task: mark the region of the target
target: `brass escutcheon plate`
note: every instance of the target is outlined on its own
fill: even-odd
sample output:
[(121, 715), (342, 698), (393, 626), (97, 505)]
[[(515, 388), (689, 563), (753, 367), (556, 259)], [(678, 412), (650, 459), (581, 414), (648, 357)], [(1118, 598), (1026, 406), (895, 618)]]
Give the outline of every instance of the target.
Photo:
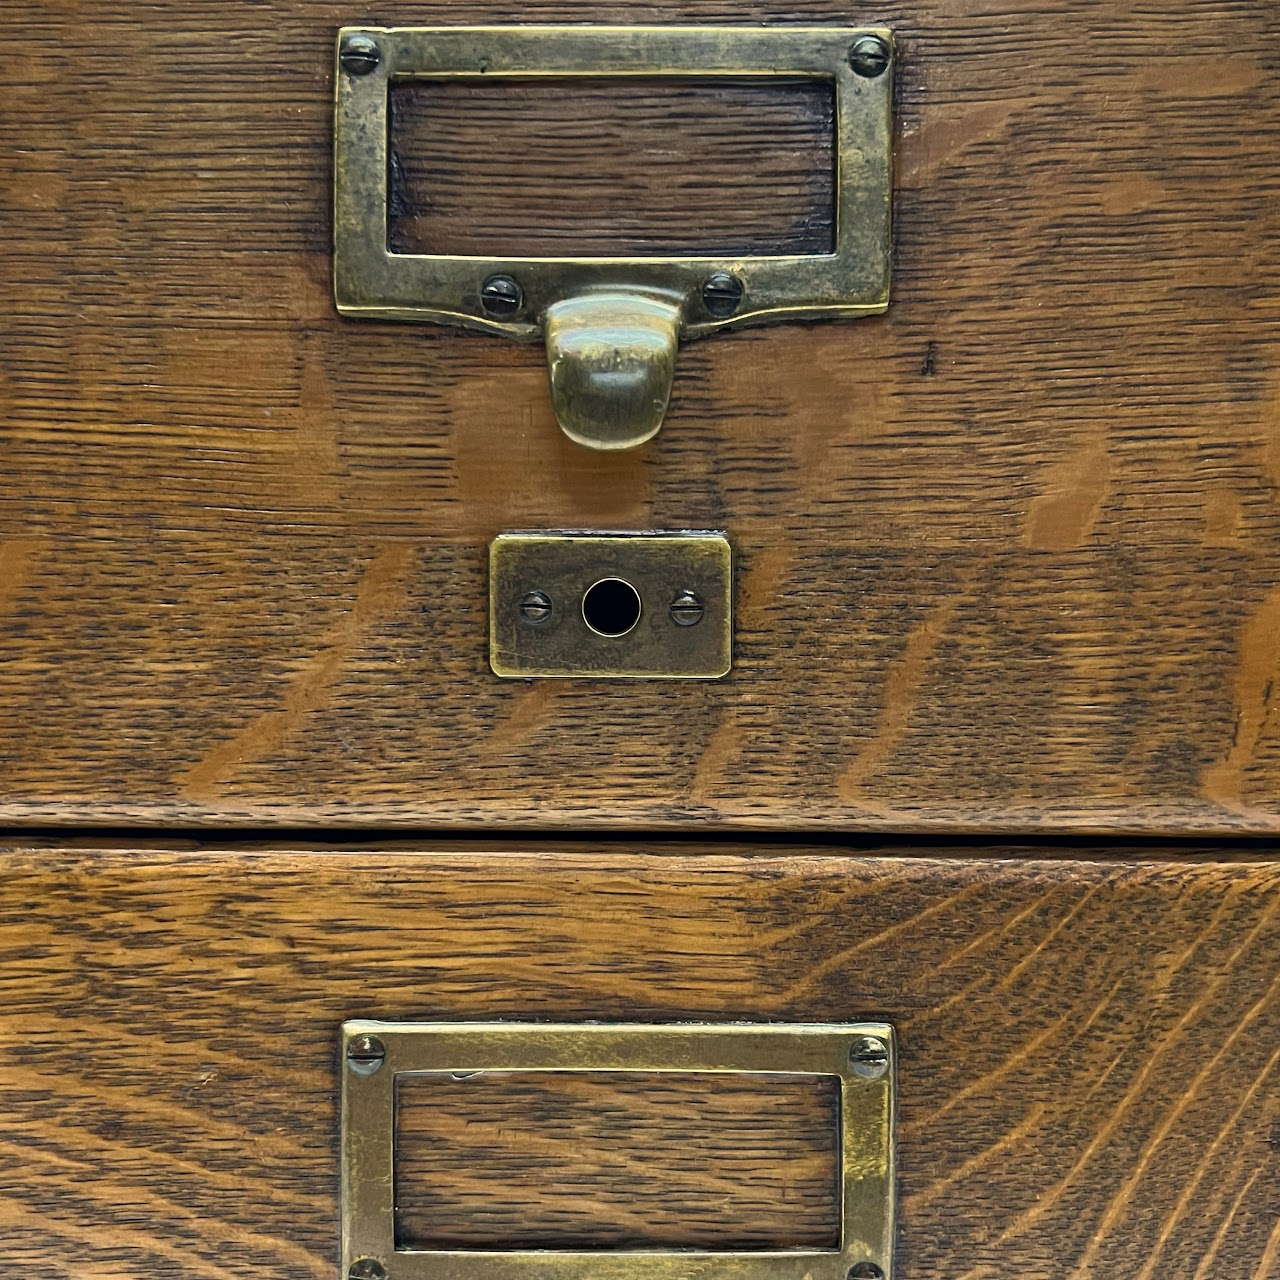
[(686, 531), (675, 533), (509, 533), (498, 536), (490, 545), (490, 665), (500, 678), (575, 677), (651, 679), (716, 679), (728, 674), (732, 663), (733, 591), (731, 545), (723, 533)]
[[(891, 1278), (894, 1223), (894, 1115), (895, 1045), (892, 1027), (881, 1023), (812, 1025), (700, 1025), (412, 1024), (360, 1020), (342, 1026), (342, 1277), (365, 1276), (399, 1280), (845, 1280), (850, 1274)], [(739, 1252), (681, 1251), (429, 1250), (395, 1248), (394, 1132), (397, 1081), (407, 1076), (485, 1071), (754, 1073), (827, 1076), (839, 1079), (841, 1212), (839, 1248)]]

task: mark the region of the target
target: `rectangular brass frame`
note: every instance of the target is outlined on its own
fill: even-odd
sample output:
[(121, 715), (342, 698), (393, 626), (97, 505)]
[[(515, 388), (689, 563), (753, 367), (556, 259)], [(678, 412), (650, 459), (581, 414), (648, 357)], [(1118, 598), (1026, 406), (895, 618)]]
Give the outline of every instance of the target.
[[(850, 47), (860, 36), (877, 35), (892, 49), (891, 32), (880, 28), (572, 26), (400, 28), (348, 27), (339, 32), (338, 43), (356, 34), (373, 38), (379, 47), (379, 64), (366, 74), (351, 75), (336, 62), (335, 163), (335, 296), (339, 311), (354, 316), (460, 324), (527, 340), (541, 337), (541, 317), (549, 305), (568, 297), (621, 286), (691, 298), (713, 272), (732, 271), (745, 283), (745, 303), (730, 320), (695, 311), (686, 316), (683, 336), (695, 336), (733, 325), (772, 319), (877, 314), (888, 306), (890, 275), (892, 65), (876, 78), (859, 77), (850, 67)], [(835, 253), (814, 255), (671, 257), (496, 258), (393, 254), (388, 248), (389, 88), (396, 80), (480, 78), (505, 79), (588, 76), (815, 78), (830, 81), (836, 89), (836, 206)], [(525, 291), (525, 310), (514, 319), (494, 319), (480, 307), (480, 285), (493, 274), (516, 275)]]
[[(376, 1259), (391, 1280), (844, 1280), (857, 1263), (872, 1263), (892, 1280), (895, 1158), (893, 1144), (895, 1049), (892, 1027), (881, 1023), (826, 1025), (614, 1025), (396, 1023), (360, 1020), (342, 1026), (342, 1278), (358, 1259)], [(732, 1252), (673, 1251), (399, 1250), (395, 1248), (394, 1134), (397, 1078), (403, 1075), (483, 1071), (775, 1073), (839, 1077), (841, 1116), (841, 1227), (839, 1249)], [(375, 1036), (385, 1049), (385, 1060), (373, 1074), (360, 1074), (346, 1065), (349, 1042), (362, 1036)], [(875, 1079), (851, 1066), (853, 1047), (867, 1036), (887, 1046), (887, 1068)]]
[[(676, 533), (529, 532), (500, 534), (490, 545), (490, 665), (495, 674), (503, 678), (718, 679), (729, 673), (732, 663), (733, 603), (732, 548), (725, 534), (712, 531), (687, 531)], [(641, 596), (643, 612), (635, 630), (620, 637), (606, 637), (592, 631), (583, 618), (580, 602), (586, 589), (607, 576), (629, 581)], [(681, 627), (668, 614), (675, 595), (687, 589), (695, 593), (705, 608), (697, 625)], [(533, 625), (521, 618), (520, 602), (533, 589), (548, 593), (553, 615)]]

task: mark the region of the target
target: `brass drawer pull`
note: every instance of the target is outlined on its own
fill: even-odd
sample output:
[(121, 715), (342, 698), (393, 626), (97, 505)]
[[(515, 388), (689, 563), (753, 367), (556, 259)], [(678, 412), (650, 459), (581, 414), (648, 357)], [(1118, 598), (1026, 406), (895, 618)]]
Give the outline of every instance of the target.
[[(849, 317), (884, 312), (889, 301), (893, 42), (884, 29), (532, 26), (476, 28), (350, 28), (339, 32), (336, 69), (334, 278), (337, 307), (344, 315), (462, 325), (525, 340), (545, 339), (553, 404), (563, 431), (580, 445), (607, 450), (633, 448), (657, 434), (667, 410), (678, 342), (741, 324), (826, 316)], [(773, 256), (509, 258), (394, 253), (388, 248), (389, 88), (395, 81), (432, 79), (633, 76), (798, 78), (829, 80), (836, 88), (836, 181), (834, 253)]]
[[(894, 1035), (888, 1025), (680, 1025), (412, 1024), (361, 1020), (342, 1027), (342, 1277), (352, 1280), (690, 1280), (845, 1280), (848, 1276), (891, 1278), (894, 1217)], [(837, 1248), (736, 1251), (437, 1249), (397, 1248), (397, 1211), (394, 1181), (397, 1081), (412, 1076), (491, 1072), (656, 1072), (806, 1075), (839, 1079), (840, 1227)]]

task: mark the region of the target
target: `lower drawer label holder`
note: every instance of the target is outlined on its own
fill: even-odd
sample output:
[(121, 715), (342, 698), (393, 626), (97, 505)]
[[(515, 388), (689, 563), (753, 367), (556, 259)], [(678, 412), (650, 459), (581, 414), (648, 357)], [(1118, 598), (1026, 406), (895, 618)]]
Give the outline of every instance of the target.
[[(800, 1025), (618, 1025), (590, 1024), (408, 1023), (360, 1020), (344, 1023), (341, 1035), (342, 1280), (891, 1280), (894, 1221), (894, 1138), (895, 1041), (892, 1027), (881, 1023)], [(417, 1249), (396, 1247), (395, 1124), (397, 1081), (406, 1077), (488, 1072), (661, 1072), (826, 1076), (839, 1081), (840, 1230), (838, 1248), (716, 1252), (691, 1249), (638, 1251)]]

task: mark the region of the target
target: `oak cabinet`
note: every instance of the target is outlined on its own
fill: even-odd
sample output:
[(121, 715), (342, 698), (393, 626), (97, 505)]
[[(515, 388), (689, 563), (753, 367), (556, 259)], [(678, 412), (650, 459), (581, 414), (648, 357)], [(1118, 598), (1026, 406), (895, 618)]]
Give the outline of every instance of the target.
[[(839, 4), (388, 3), (368, 12), (321, 0), (11, 3), (0, 147), (0, 713), (0, 1263), (74, 1280), (339, 1276), (339, 1026), (346, 1020), (891, 1024), (896, 1037), (897, 1247), (891, 1279), (1274, 1279), (1280, 1272), (1276, 1203), (1280, 782), (1280, 9), (1245, 1)], [(553, 23), (892, 30), (892, 294), (884, 315), (737, 329), (682, 344), (662, 431), (636, 449), (586, 449), (558, 428), (544, 348), (488, 333), (339, 315), (334, 299), (335, 54), (339, 28)], [(840, 98), (820, 76), (487, 77), (396, 83), (385, 145), (388, 252), (477, 258), (465, 305), (508, 306), (511, 257), (840, 256)], [(397, 1212), (407, 1239), (532, 1245), (822, 1247), (839, 1231), (830, 1089), (697, 1079), (456, 1082), (405, 1103)], [(732, 546), (731, 670), (719, 679), (501, 679), (490, 660), (490, 543), (517, 531), (721, 532)], [(733, 303), (734, 272), (700, 294), (707, 315)], [(672, 596), (670, 626), (701, 623)]]

